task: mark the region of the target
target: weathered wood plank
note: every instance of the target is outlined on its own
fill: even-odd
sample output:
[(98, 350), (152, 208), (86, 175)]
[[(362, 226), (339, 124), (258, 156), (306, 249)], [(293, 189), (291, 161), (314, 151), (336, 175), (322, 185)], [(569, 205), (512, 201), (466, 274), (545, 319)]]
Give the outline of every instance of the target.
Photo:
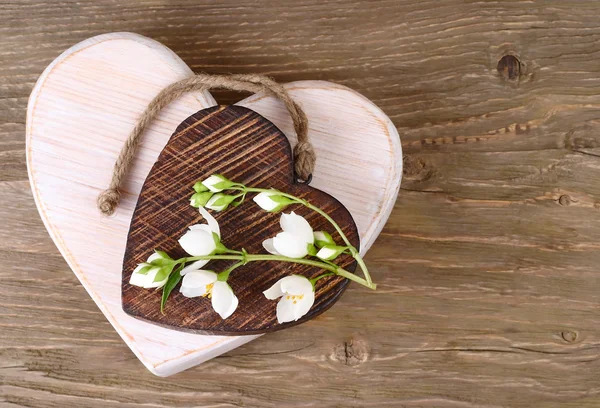
[[(600, 358), (598, 254), (598, 161), (600, 105), (600, 41), (599, 4), (591, 1), (498, 2), (418, 1), (336, 2), (254, 2), (142, 1), (135, 4), (108, 0), (101, 2), (19, 2), (0, 5), (0, 210), (3, 263), (0, 290), (0, 406), (178, 406), (461, 407), (597, 407), (600, 402)], [(38, 75), (61, 51), (91, 35), (118, 30), (135, 31), (166, 43), (194, 69), (212, 72), (260, 72), (284, 82), (301, 79), (324, 79), (350, 86), (373, 100), (394, 120), (403, 138), (406, 169), (402, 192), (389, 223), (366, 258), (381, 288), (374, 294), (353, 286), (329, 313), (302, 326), (261, 338), (200, 367), (166, 380), (147, 374), (100, 314), (56, 251), (36, 213), (26, 181), (23, 135), (26, 100)], [(517, 54), (523, 66), (520, 80), (506, 81), (497, 71), (496, 64), (505, 53)], [(216, 95), (224, 103), (240, 97), (225, 93)]]

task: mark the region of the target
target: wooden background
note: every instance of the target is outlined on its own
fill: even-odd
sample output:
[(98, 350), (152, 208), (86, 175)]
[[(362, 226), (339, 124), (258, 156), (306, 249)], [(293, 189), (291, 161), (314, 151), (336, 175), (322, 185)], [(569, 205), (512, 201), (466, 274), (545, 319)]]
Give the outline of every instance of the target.
[[(405, 407), (409, 408), (600, 407), (600, 47), (600, 3), (593, 1), (333, 1), (311, 0), (279, 1), (104, 1), (69, 2), (0, 2), (0, 305), (0, 407)], [(335, 307), (312, 322), (261, 338), (201, 366), (164, 380), (148, 373), (111, 328), (59, 254), (42, 225), (30, 193), (25, 164), (25, 110), (28, 96), (40, 72), (65, 49), (89, 36), (112, 31), (134, 31), (167, 44), (196, 71), (269, 74), (279, 80), (324, 79), (350, 86), (376, 102), (393, 120), (403, 138), (405, 173), (401, 193), (389, 222), (366, 258), (380, 289), (373, 293), (354, 284)], [(232, 102), (240, 96), (217, 92), (219, 102)], [(498, 63), (504, 55), (515, 55), (521, 63), (505, 58), (498, 73)]]

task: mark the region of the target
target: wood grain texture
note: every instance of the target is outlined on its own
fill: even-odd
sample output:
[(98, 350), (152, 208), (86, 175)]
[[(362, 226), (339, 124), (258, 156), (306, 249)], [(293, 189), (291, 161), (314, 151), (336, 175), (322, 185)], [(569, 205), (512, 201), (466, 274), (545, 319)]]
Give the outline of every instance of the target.
[[(154, 40), (133, 33), (111, 33), (90, 38), (66, 50), (40, 76), (29, 98), (26, 134), (26, 153), (29, 176), (36, 204), (50, 235), (73, 271), (110, 322), (139, 359), (152, 373), (167, 376), (191, 367), (230, 350), (255, 338), (251, 336), (205, 336), (174, 331), (134, 319), (124, 313), (121, 304), (122, 261), (130, 222), (143, 182), (175, 128), (188, 116), (214, 103), (210, 93), (193, 92), (177, 99), (162, 111), (146, 131), (126, 178), (118, 211), (111, 217), (103, 217), (96, 207), (96, 196), (106, 188), (118, 153), (149, 102), (166, 85), (190, 74), (190, 68), (170, 50)], [(325, 81), (298, 81), (284, 85), (296, 102), (302, 104), (309, 120), (308, 135), (320, 158), (315, 168), (312, 185), (332, 194), (351, 211), (361, 238), (361, 250), (364, 254), (378, 235), (390, 214), (399, 188), (402, 164), (398, 133), (387, 116), (371, 102), (353, 90)], [(271, 120), (295, 144), (295, 139), (290, 116), (280, 101), (273, 96), (257, 94), (238, 102)], [(359, 181), (353, 176), (358, 173), (365, 175)]]
[[(348, 210), (335, 198), (308, 185), (295, 183), (292, 150), (289, 141), (277, 127), (256, 112), (240, 106), (219, 106), (199, 111), (182, 122), (176, 129), (150, 171), (140, 193), (129, 231), (123, 264), (122, 301), (124, 311), (131, 316), (169, 328), (209, 335), (241, 335), (260, 334), (288, 328), (312, 319), (330, 308), (340, 297), (351, 281), (338, 276), (320, 280), (316, 287), (314, 305), (306, 315), (297, 321), (278, 324), (276, 314), (277, 302), (264, 297), (263, 292), (284, 277), (294, 274), (314, 279), (324, 271), (314, 267), (277, 262), (253, 262), (235, 270), (227, 281), (239, 300), (239, 306), (229, 318), (223, 320), (212, 308), (210, 298), (187, 298), (178, 292), (179, 284), (172, 293), (163, 314), (159, 311), (162, 291), (144, 289), (128, 284), (133, 270), (158, 249), (165, 251), (174, 259), (188, 256), (177, 242), (190, 226), (204, 221), (196, 209), (189, 205), (189, 198), (193, 191), (192, 186), (199, 180), (204, 180), (212, 174), (221, 174), (231, 180), (252, 187), (277, 189), (307, 201), (323, 210), (334, 219), (354, 246), (359, 249), (359, 238), (357, 228)], [(245, 249), (251, 254), (265, 253), (261, 243), (281, 231), (279, 213), (267, 213), (251, 202), (252, 193), (241, 206), (214, 214), (221, 230), (222, 241), (228, 248), (238, 250)], [(294, 205), (286, 208), (286, 212), (293, 211), (304, 217), (315, 231), (329, 231), (338, 244), (344, 241), (325, 218), (305, 207)], [(342, 255), (335, 261), (339, 266), (351, 272), (356, 269), (356, 263), (350, 255)], [(231, 266), (233, 261), (212, 261), (203, 268), (219, 272)]]
[[(0, 202), (2, 269), (0, 332), (0, 405), (8, 407), (191, 407), (297, 407), (522, 408), (596, 408), (600, 403), (599, 261), (600, 143), (600, 41), (599, 4), (594, 1), (499, 1), (495, 2), (433, 1), (272, 1), (266, 2), (146, 1), (136, 3), (115, 1), (40, 3), (13, 2), (1, 4), (0, 19)], [(119, 30), (136, 31), (165, 43), (196, 71), (265, 73), (283, 81), (323, 78), (349, 86), (370, 98), (392, 118), (403, 138), (405, 173), (401, 194), (390, 219), (366, 259), (379, 286), (375, 294), (351, 285), (336, 307), (305, 325), (262, 337), (199, 367), (163, 380), (146, 373), (90, 299), (59, 254), (37, 215), (27, 180), (24, 137), (26, 100), (39, 74), (62, 50), (92, 35)], [(509, 52), (520, 57), (521, 75), (507, 82), (497, 70), (499, 60)], [(236, 101), (239, 96), (221, 92), (216, 98), (223, 103)]]

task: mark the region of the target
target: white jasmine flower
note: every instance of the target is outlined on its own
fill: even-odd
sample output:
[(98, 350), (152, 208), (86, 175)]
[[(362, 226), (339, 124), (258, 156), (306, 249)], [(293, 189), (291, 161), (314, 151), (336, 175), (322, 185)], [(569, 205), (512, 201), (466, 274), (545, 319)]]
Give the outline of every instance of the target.
[(263, 247), (270, 253), (276, 255), (280, 255), (292, 258), (304, 258), (308, 253), (308, 247), (314, 243), (314, 236), (313, 231), (309, 223), (301, 216), (292, 212), (289, 214), (281, 214), (280, 223), (283, 232), (279, 233), (273, 238), (268, 239), (263, 242)]
[(206, 270), (192, 270), (183, 277), (180, 291), (184, 296), (192, 298), (200, 296), (211, 298), (211, 303), (214, 310), (224, 319), (228, 318), (236, 309), (238, 305), (238, 300), (230, 286), (226, 282), (218, 281), (218, 276), (215, 272)]
[(306, 277), (298, 275), (291, 275), (281, 279), (269, 289), (263, 292), (266, 298), (272, 300), (280, 298), (277, 307), (277, 319), (280, 324), (283, 323), (298, 320), (308, 312), (314, 303), (315, 298), (313, 285)]
[[(220, 230), (217, 220), (205, 209), (201, 206), (199, 210), (201, 214), (207, 222), (207, 224), (197, 224), (190, 226), (188, 231), (180, 238), (179, 243), (184, 250), (191, 256), (206, 256), (211, 254), (217, 249), (217, 242), (213, 234), (220, 238)], [(181, 272), (182, 276), (190, 271), (199, 269), (210, 261), (206, 260), (199, 260), (185, 267)]]

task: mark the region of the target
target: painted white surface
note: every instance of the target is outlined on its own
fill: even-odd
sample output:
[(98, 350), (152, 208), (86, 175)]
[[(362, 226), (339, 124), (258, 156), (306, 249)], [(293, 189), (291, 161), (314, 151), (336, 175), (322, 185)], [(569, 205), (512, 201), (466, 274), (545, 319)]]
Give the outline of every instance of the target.
[[(167, 376), (189, 368), (250, 341), (258, 336), (225, 337), (197, 335), (166, 329), (131, 318), (121, 310), (121, 267), (130, 220), (144, 180), (162, 149), (179, 123), (196, 111), (215, 105), (215, 101), (208, 92), (185, 95), (166, 108), (145, 133), (134, 163), (126, 181), (120, 205), (114, 217), (103, 217), (96, 208), (96, 196), (108, 186), (115, 160), (125, 140), (148, 103), (166, 85), (193, 74), (186, 64), (169, 49), (156, 41), (131, 33), (113, 33), (90, 38), (67, 50), (46, 69), (36, 84), (30, 97), (27, 116), (27, 160), (30, 182), (40, 214), (52, 238), (74, 272), (106, 317), (142, 363), (155, 375)], [(397, 131), (385, 114), (363, 96), (343, 86), (321, 81), (300, 81), (285, 85), (293, 97), (302, 104), (309, 118), (309, 135), (319, 156), (312, 185), (335, 196), (349, 209), (356, 221), (361, 237), (361, 252), (365, 253), (380, 232), (391, 211), (399, 188), (402, 171), (402, 153)], [(294, 143), (295, 137), (291, 121), (283, 105), (275, 98), (257, 94), (237, 103), (256, 111), (275, 123)]]

